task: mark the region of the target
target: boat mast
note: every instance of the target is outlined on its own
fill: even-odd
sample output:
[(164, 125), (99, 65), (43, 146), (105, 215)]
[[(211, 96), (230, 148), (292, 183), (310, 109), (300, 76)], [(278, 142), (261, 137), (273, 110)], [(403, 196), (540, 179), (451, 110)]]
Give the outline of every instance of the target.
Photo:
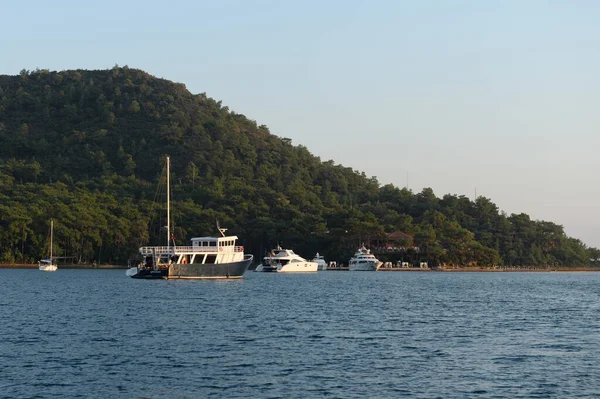
[(170, 249), (170, 242), (171, 238), (170, 229), (170, 157), (166, 156), (166, 163), (167, 197), (167, 246), (168, 252)]
[(50, 264), (52, 264), (53, 248), (53, 221), (51, 218), (51, 223), (50, 240)]

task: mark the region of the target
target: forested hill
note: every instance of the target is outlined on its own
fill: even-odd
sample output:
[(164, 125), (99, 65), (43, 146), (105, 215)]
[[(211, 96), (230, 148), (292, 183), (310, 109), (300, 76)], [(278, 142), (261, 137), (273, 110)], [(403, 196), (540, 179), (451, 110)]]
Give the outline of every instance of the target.
[(317, 250), (330, 259), (347, 260), (361, 241), (384, 240), (387, 233), (400, 231), (411, 235), (394, 242), (403, 249), (398, 257), (427, 260), (432, 264), (479, 265), (547, 265), (581, 267), (600, 257), (597, 250), (565, 235), (562, 227), (551, 222), (533, 221), (525, 214), (504, 215), (488, 198), (480, 197), (474, 202), (463, 196), (445, 195), (440, 199), (428, 188), (419, 193), (380, 183), (348, 167), (322, 161), (303, 146), (294, 146), (291, 140), (270, 134), (268, 128), (234, 112), (204, 94), (192, 95), (183, 85), (154, 77), (142, 71), (118, 66), (109, 70), (23, 71), (17, 76), (0, 76), (0, 262), (36, 262), (46, 251), (49, 219), (55, 220), (56, 253), (83, 261), (126, 263), (141, 245), (164, 243), (160, 212), (164, 204), (155, 205), (158, 182), (167, 155), (171, 157), (174, 233), (179, 244), (185, 244), (190, 237), (216, 234), (215, 220), (241, 238), (241, 244), (258, 257), (279, 242), (310, 258)]

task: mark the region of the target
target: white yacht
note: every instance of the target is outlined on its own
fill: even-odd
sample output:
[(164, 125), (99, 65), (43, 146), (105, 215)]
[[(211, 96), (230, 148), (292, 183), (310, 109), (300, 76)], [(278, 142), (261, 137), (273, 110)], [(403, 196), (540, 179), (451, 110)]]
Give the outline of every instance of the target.
[(382, 263), (371, 254), (369, 249), (366, 249), (364, 244), (354, 255), (350, 260), (349, 265), (349, 271), (377, 271)]
[(323, 256), (321, 255), (317, 252), (315, 256), (312, 261), (318, 264), (318, 270), (321, 271), (327, 270), (327, 264)]
[(279, 246), (272, 251), (270, 256), (265, 257), (262, 264), (255, 270), (258, 271), (294, 272), (318, 272), (318, 265), (316, 262), (308, 261), (305, 259), (294, 253), (294, 251), (289, 249), (283, 249)]

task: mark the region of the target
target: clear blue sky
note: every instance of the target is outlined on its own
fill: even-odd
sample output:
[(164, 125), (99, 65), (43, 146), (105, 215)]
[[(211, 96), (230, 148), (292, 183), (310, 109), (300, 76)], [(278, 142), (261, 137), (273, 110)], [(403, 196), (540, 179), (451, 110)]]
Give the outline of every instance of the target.
[(408, 185), (415, 193), (430, 186), (439, 197), (448, 194), (487, 196), (508, 214), (525, 212), (533, 218), (562, 224), (568, 234), (600, 248), (600, 188), (598, 184), (600, 135), (596, 131), (600, 125), (600, 2), (577, 0), (332, 1), (213, 1), (18, 1), (0, 0), (0, 74), (18, 74), (21, 69), (109, 69), (116, 64), (142, 69), (156, 76), (185, 84), (192, 93), (204, 92), (239, 113), (270, 127), (272, 133), (306, 146), (314, 154), (377, 177), (382, 184)]

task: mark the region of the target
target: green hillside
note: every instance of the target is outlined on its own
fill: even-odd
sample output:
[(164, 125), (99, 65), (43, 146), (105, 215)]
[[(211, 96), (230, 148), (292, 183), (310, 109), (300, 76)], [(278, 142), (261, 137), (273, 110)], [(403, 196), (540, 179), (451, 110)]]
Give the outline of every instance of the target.
[(581, 267), (600, 257), (598, 250), (566, 236), (562, 227), (550, 222), (532, 220), (525, 214), (504, 215), (491, 200), (480, 196), (475, 202), (463, 196), (446, 195), (438, 199), (429, 187), (418, 193), (383, 184), (348, 167), (320, 160), (306, 148), (271, 134), (266, 126), (260, 125), (203, 94), (192, 95), (183, 85), (154, 77), (142, 71), (118, 66), (109, 70), (23, 71), (17, 76), (0, 76), (0, 262), (33, 263), (44, 255), (50, 217), (55, 220), (56, 252), (79, 260), (126, 264), (142, 245), (164, 243), (164, 204), (156, 202), (158, 183), (167, 155), (171, 157), (174, 233), (179, 244), (185, 244), (190, 237), (216, 234), (216, 220), (231, 233), (239, 236), (247, 251), (259, 257), (279, 242), (310, 258), (317, 250), (330, 259), (347, 260), (360, 242), (385, 241), (386, 233), (401, 231), (414, 237), (394, 243), (404, 248), (396, 257), (427, 260), (432, 264), (477, 265), (545, 265)]

